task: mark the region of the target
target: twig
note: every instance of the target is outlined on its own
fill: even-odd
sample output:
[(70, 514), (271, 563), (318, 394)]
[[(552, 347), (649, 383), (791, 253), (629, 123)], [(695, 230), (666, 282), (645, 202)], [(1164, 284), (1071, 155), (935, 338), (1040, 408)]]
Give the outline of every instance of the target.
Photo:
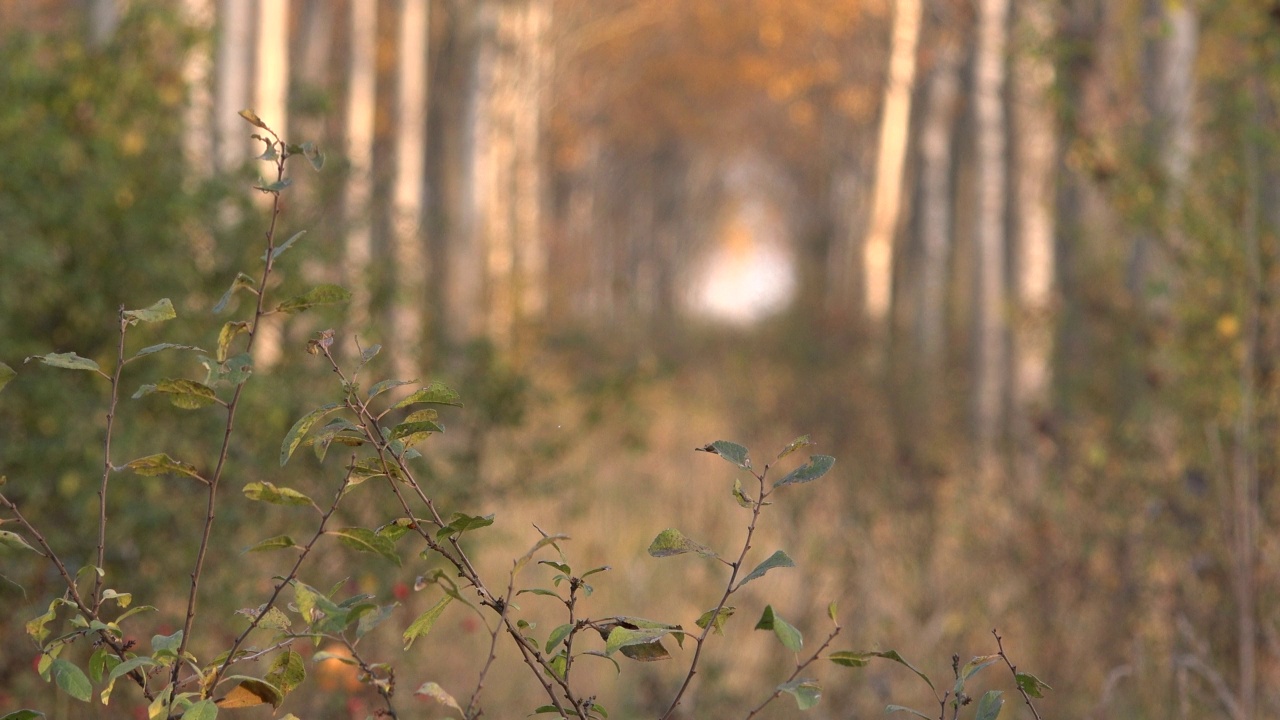
[(327, 522), (336, 510), (346, 490), (351, 483), (352, 469), (348, 471), (330, 506), (322, 515), (316, 530), (311, 539), (303, 547), (291, 570), (276, 585), (271, 596), (259, 609), (247, 628), (234, 640), (227, 653), (227, 657), (214, 674), (210, 687), (214, 685), (234, 661), (236, 651), (267, 614), (274, 606), (284, 588), (295, 579), (302, 564), (310, 553), (318, 540), (324, 533)]
[(1011, 663), (1003, 648), (1002, 638), (994, 627), (992, 633), (997, 643), (999, 656), (1005, 663), (1014, 677), (1015, 681), (1015, 685), (1033, 714), (1036, 720), (1042, 720), (1031, 699), (1023, 687), (1022, 683), (1018, 682), (1018, 675), (1016, 666)]
[[(107, 412), (103, 453), (103, 471), (99, 491), (99, 522), (96, 566), (101, 570), (105, 568), (105, 557), (107, 514), (107, 493), (110, 476), (113, 470), (111, 459), (111, 447), (121, 375), (124, 364), (124, 350), (128, 321), (125, 315), (125, 308), (122, 304), (118, 309), (119, 333), (116, 365), (111, 379), (109, 404)], [(100, 609), (102, 601), (101, 594), (104, 582), (103, 573), (96, 573), (92, 599), (95, 612)]]
[[(783, 681), (782, 685), (793, 682), (803, 670), (818, 660), (822, 653), (838, 635), (842, 628), (837, 624), (824, 641), (812, 654), (808, 659), (802, 662), (798, 662), (793, 672)], [(773, 693), (745, 716), (746, 720), (750, 720), (784, 692), (777, 688)]]
[(688, 670), (680, 687), (666, 711), (661, 715), (659, 720), (667, 720), (675, 711), (697, 672), (697, 668), (704, 644), (712, 628), (716, 626), (716, 620), (732, 594), (736, 590), (735, 583), (746, 556), (751, 547), (751, 542), (766, 499), (770, 493), (765, 486), (765, 481), (770, 465), (765, 465), (761, 473), (749, 471), (758, 480), (759, 486), (758, 496), (752, 508), (753, 512), (740, 553), (736, 561), (730, 564), (731, 571), (720, 600), (710, 614), (711, 619), (695, 639), (695, 651)]
[[(246, 382), (242, 381), (235, 388), (230, 401), (226, 403), (226, 420), (223, 437), (214, 471), (209, 479), (205, 520), (195, 562), (190, 577), (190, 587), (182, 636), (177, 653), (182, 658), (189, 643), (195, 617), (200, 579), (207, 553), (216, 511), (217, 493), (228, 456), (236, 412)], [(260, 281), (257, 288), (254, 314), (248, 329), (245, 353), (251, 352), (263, 316), (267, 283), (273, 267), (274, 242), (277, 222), (281, 209), (281, 197), (279, 191), (274, 191), (270, 224), (265, 234), (266, 246), (265, 260)], [(276, 159), (277, 173), (277, 184), (283, 180), (286, 160), (289, 156), (285, 143), (271, 130), (262, 126), (273, 138), (280, 149)], [(183, 663), (175, 662), (171, 675), (171, 683), (176, 689)]]

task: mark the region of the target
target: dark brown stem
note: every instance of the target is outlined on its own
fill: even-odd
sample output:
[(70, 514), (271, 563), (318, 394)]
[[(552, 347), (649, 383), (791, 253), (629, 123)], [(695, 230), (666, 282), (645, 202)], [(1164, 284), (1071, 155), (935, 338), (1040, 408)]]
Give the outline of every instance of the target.
[(735, 585), (737, 577), (742, 567), (747, 553), (750, 549), (753, 536), (766, 499), (769, 494), (765, 486), (765, 480), (770, 466), (766, 465), (761, 473), (750, 472), (759, 482), (758, 496), (752, 507), (753, 512), (741, 550), (736, 561), (731, 564), (731, 572), (719, 601), (710, 614), (710, 620), (696, 639), (695, 652), (682, 684), (665, 712), (660, 716), (660, 720), (666, 720), (671, 717), (694, 678), (704, 644), (712, 628), (716, 627), (716, 620), (732, 594), (736, 589)]
[[(124, 362), (124, 353), (126, 333), (128, 325), (124, 305), (118, 307), (119, 337), (117, 352), (117, 360), (111, 380), (110, 398), (107, 412), (103, 454), (103, 471), (98, 495), (99, 499), (99, 522), (96, 566), (101, 570), (105, 570), (105, 557), (107, 514), (107, 493), (110, 476), (113, 470), (111, 458), (111, 445), (118, 400), (118, 393)], [(101, 593), (104, 581), (103, 573), (99, 571), (96, 575), (92, 596), (92, 604), (95, 612), (101, 608)]]
[[(215, 673), (209, 686), (213, 686), (235, 660), (235, 653), (275, 604), (283, 590), (287, 586), (296, 578), (301, 566), (319, 539), (324, 533), (327, 523), (336, 510), (346, 490), (350, 485), (353, 472), (349, 469), (330, 506), (322, 515), (316, 530), (311, 539), (306, 543), (291, 569), (275, 586), (272, 594), (251, 620), (249, 626), (235, 639), (227, 652), (227, 657)], [(352, 460), (353, 465), (355, 460), (353, 455)]]
[(1015, 685), (1022, 696), (1026, 704), (1030, 709), (1036, 720), (1042, 720), (1030, 697), (1026, 692), (1018, 681), (1018, 674), (1015, 666), (1010, 661), (1003, 648), (1002, 638), (994, 627), (992, 633), (997, 642), (999, 656), (1005, 663), (1014, 677)]
[[(242, 382), (236, 386), (231, 399), (226, 405), (226, 420), (223, 437), (215, 467), (208, 483), (206, 514), (196, 559), (190, 577), (190, 587), (182, 636), (177, 656), (182, 657), (189, 643), (195, 617), (200, 579), (207, 553), (216, 511), (217, 493), (228, 456), (236, 413), (245, 384)], [(265, 261), (260, 281), (257, 288), (254, 314), (248, 330), (245, 352), (251, 352), (263, 316), (267, 284), (273, 265), (274, 242), (278, 217), (281, 210), (281, 199), (279, 191), (274, 191), (270, 224), (265, 234), (266, 246)], [(274, 132), (268, 129), (280, 150), (276, 160), (277, 172), (277, 183), (283, 180), (286, 160), (288, 156), (285, 145)], [(171, 683), (175, 689), (178, 685), (182, 663), (176, 661), (171, 674)]]
[[(808, 659), (802, 662), (798, 662), (794, 670), (782, 684), (786, 684), (794, 681), (804, 669), (816, 662), (822, 654), (838, 635), (842, 628), (837, 624), (824, 641), (811, 655)], [(753, 718), (774, 700), (782, 694), (782, 690), (775, 690), (771, 695), (746, 715), (746, 720)]]

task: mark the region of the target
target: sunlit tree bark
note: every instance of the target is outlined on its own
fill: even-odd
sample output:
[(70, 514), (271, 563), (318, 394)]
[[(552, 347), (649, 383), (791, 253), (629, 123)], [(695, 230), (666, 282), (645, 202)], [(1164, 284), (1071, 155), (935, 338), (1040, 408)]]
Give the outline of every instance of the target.
[(903, 170), (910, 131), (911, 103), (915, 81), (917, 48), (920, 34), (922, 10), (920, 0), (897, 0), (894, 4), (894, 15), (888, 77), (885, 83), (871, 217), (863, 253), (865, 308), (868, 318), (874, 322), (883, 322), (888, 314), (892, 292), (894, 237), (898, 228), (902, 196)]
[[(289, 59), (289, 3), (260, 0), (257, 8), (256, 77), (253, 107), (260, 117), (282, 137), (289, 141), (288, 92), (290, 66)], [(269, 318), (260, 327), (258, 338), (254, 348), (255, 362), (261, 367), (270, 367), (278, 362), (282, 353), (283, 338), (280, 318)], [(265, 208), (270, 205), (269, 196), (263, 194), (259, 199)]]
[(244, 122), (236, 113), (250, 104), (250, 83), (253, 49), (252, 5), (248, 0), (222, 0), (218, 17), (217, 79), (215, 93), (215, 123), (217, 128), (218, 164), (223, 171), (239, 167), (246, 159), (246, 151), (249, 147)]
[(1055, 262), (1054, 181), (1056, 154), (1056, 120), (1052, 104), (1054, 73), (1050, 45), (1054, 39), (1052, 4), (1046, 0), (1024, 0), (1015, 7), (1015, 49), (1012, 79), (1012, 112), (1014, 147), (1014, 193), (1013, 214), (1016, 252), (1014, 268), (1016, 303), (1014, 338), (1013, 418), (1018, 480), (1034, 490), (1043, 471), (1037, 451), (1038, 423), (1048, 408), (1051, 369)]
[(1008, 0), (980, 0), (977, 9), (977, 28), (972, 91), (976, 170), (975, 255), (976, 263), (974, 317), (973, 393), (975, 438), (980, 460), (988, 469), (996, 456), (996, 445), (1004, 426), (1004, 402), (1007, 385), (1006, 260), (1005, 199), (1007, 134), (1003, 103), (1003, 93), (1006, 80), (1005, 58), (1007, 39)]
[[(206, 177), (213, 172), (216, 147), (211, 125), (214, 105), (211, 83), (214, 69), (211, 44), (202, 41), (188, 51), (183, 68), (183, 75), (188, 91), (188, 99), (184, 120), (184, 155), (189, 166), (197, 176)], [(186, 20), (202, 32), (212, 32), (215, 26), (215, 0), (183, 0)]]
[(372, 257), (372, 230), (370, 222), (372, 191), (373, 152), (376, 86), (377, 2), (351, 2), (349, 19), (350, 47), (346, 99), (346, 152), (350, 167), (344, 190), (343, 205), (346, 220), (345, 263), (346, 283), (352, 294), (348, 318), (350, 330), (357, 335), (361, 334), (369, 321), (371, 290), (369, 268)]
[(422, 215), (425, 187), (425, 149), (428, 93), (427, 54), (429, 33), (428, 0), (402, 0), (398, 51), (395, 174), (393, 193), (393, 251), (396, 279), (396, 289), (392, 307), (391, 357), (396, 377), (416, 377), (422, 366), (420, 357), (424, 318), (424, 284), (426, 276)]

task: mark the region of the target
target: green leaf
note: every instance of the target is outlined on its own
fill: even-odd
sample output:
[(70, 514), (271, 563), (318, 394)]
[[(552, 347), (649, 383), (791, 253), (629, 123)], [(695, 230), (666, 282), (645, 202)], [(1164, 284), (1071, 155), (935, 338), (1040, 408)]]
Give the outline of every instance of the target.
[(106, 647), (100, 645), (93, 653), (90, 657), (88, 665), (88, 675), (93, 683), (99, 683), (102, 681), (104, 672), (108, 671), (106, 667), (109, 659), (114, 661), (118, 664), (118, 659), (113, 656), (109, 655)]
[(357, 426), (344, 418), (335, 418), (328, 423), (303, 443), (311, 445), (318, 460), (323, 461), (331, 444), (335, 442), (348, 446), (357, 447), (364, 444), (365, 440)]
[(712, 629), (712, 631), (719, 635), (723, 635), (723, 628), (728, 619), (736, 612), (736, 608), (732, 606), (726, 606), (721, 608), (717, 614), (714, 608), (703, 613), (696, 621), (696, 625), (701, 628), (706, 628), (708, 624), (713, 623), (712, 615), (715, 613), (714, 623)]
[(891, 704), (886, 706), (885, 711), (886, 713), (899, 712), (906, 712), (926, 720), (934, 720), (923, 713), (908, 707)]
[[(670, 655), (658, 640), (674, 631), (666, 627), (651, 627), (629, 628), (618, 625), (611, 630), (606, 641), (605, 654), (610, 655), (622, 649), (626, 656), (636, 660), (646, 661), (661, 659)], [(644, 648), (635, 654), (625, 652), (625, 648)]]
[(8, 713), (1, 717), (0, 720), (35, 720), (38, 718), (45, 718), (44, 713), (37, 711), (28, 709), (24, 709)]
[(0, 361), (0, 391), (16, 376), (16, 372), (11, 367)]
[(239, 272), (231, 285), (212, 309), (212, 313), (216, 315), (222, 313), (225, 309), (234, 293), (242, 289), (247, 289), (257, 295), (257, 281), (246, 273)]
[(174, 406), (184, 409), (198, 409), (215, 403), (217, 399), (213, 389), (202, 383), (184, 379), (162, 379), (156, 383), (143, 385), (132, 397), (136, 399), (157, 392), (169, 395), (169, 400)]
[(549, 654), (558, 645), (568, 636), (575, 626), (571, 623), (567, 623), (561, 625), (554, 629), (548, 637), (545, 646), (545, 652)]
[(415, 696), (433, 700), (439, 704), (456, 710), (461, 714), (466, 715), (454, 697), (443, 689), (440, 685), (434, 682), (426, 682), (413, 692)]
[(222, 362), (201, 355), (198, 360), (208, 371), (205, 383), (211, 387), (219, 385), (234, 386), (240, 385), (252, 375), (253, 369), (253, 362), (250, 353), (241, 353), (227, 358)]
[(25, 625), (26, 633), (31, 636), (37, 645), (43, 645), (50, 632), (46, 626), (56, 618), (57, 608), (62, 605), (67, 605), (68, 602), (60, 598), (55, 598), (50, 603), (46, 612), (39, 616), (28, 621)]
[(162, 453), (136, 459), (127, 463), (119, 469), (128, 469), (141, 476), (183, 475), (203, 480), (194, 465), (173, 459), (166, 454)]
[(344, 406), (340, 403), (329, 403), (305, 415), (296, 422), (286, 435), (282, 443), (280, 459), (280, 466), (284, 466), (312, 426), (326, 415)]
[(338, 285), (330, 284), (322, 284), (313, 288), (305, 294), (292, 298), (281, 303), (277, 307), (277, 311), (291, 314), (301, 312), (318, 305), (340, 303), (347, 302), (351, 297), (351, 293)]
[(743, 508), (751, 509), (754, 505), (754, 500), (744, 492), (741, 481), (735, 478), (732, 494), (736, 502)]
[(296, 652), (289, 650), (276, 656), (263, 680), (279, 689), (283, 695), (287, 695), (304, 681), (306, 677), (305, 665), (302, 657)]
[(123, 314), (130, 326), (140, 322), (160, 322), (172, 319), (177, 316), (172, 303), (169, 298), (163, 298), (147, 308), (136, 310), (127, 310)]
[(776, 614), (771, 605), (766, 605), (761, 617), (756, 626), (755, 630), (772, 630), (784, 646), (793, 652), (799, 652), (803, 645), (803, 638), (799, 631)]
[(367, 633), (371, 631), (391, 616), (394, 611), (399, 605), (399, 603), (393, 603), (389, 605), (379, 607), (373, 612), (364, 613), (360, 615), (355, 634), (357, 639), (364, 637)]
[(836, 664), (847, 667), (864, 667), (869, 664), (869, 658), (867, 654), (863, 653), (857, 653), (850, 651), (837, 651), (829, 655), (827, 659)]
[(821, 696), (821, 687), (815, 679), (798, 679), (777, 686), (776, 690), (790, 694), (795, 698), (799, 709), (803, 711), (810, 709), (818, 704)]
[(413, 404), (435, 404), (462, 407), (459, 394), (441, 382), (433, 382), (425, 388), (421, 388), (392, 406), (392, 409), (403, 408)]
[(74, 352), (66, 353), (51, 353), (44, 355), (26, 357), (23, 363), (28, 362), (32, 359), (36, 359), (49, 366), (66, 369), (94, 371), (101, 373), (99, 365), (93, 360), (81, 357)]
[(278, 535), (259, 542), (245, 549), (243, 552), (260, 552), (288, 548), (293, 547), (297, 547), (297, 543), (293, 539), (287, 535)]
[[(270, 607), (262, 616), (255, 627), (256, 629), (283, 631), (288, 630), (292, 623), (288, 616), (277, 607)], [(263, 605), (255, 608), (244, 608), (236, 610), (236, 614), (244, 616), (251, 621), (261, 613)]]
[(827, 613), (830, 620), (838, 626), (837, 609), (837, 605), (836, 601), (831, 601), (833, 602), (829, 603)]
[(71, 697), (84, 702), (90, 702), (92, 694), (92, 686), (86, 674), (77, 666), (68, 661), (61, 659), (54, 659), (50, 667), (50, 675), (57, 686)]
[(1015, 679), (1018, 687), (1030, 697), (1039, 698), (1043, 698), (1043, 689), (1053, 690), (1053, 688), (1039, 679), (1035, 676), (1029, 673), (1019, 672), (1015, 674)]
[(437, 531), (437, 539), (442, 539), (451, 535), (460, 535), (464, 532), (489, 526), (493, 524), (495, 515), (491, 513), (484, 516), (473, 516), (462, 513), (455, 512), (446, 526)]
[(292, 179), (286, 177), (274, 182), (268, 183), (261, 180), (253, 186), (256, 189), (270, 193), (278, 193), (292, 185)]
[(991, 665), (999, 660), (999, 655), (988, 655), (984, 656), (976, 656), (966, 663), (960, 670), (960, 675), (958, 679), (957, 688), (962, 688), (963, 682), (968, 680), (981, 670)]
[(810, 439), (810, 436), (807, 434), (797, 438), (790, 443), (781, 451), (777, 454), (777, 460), (780, 460), (798, 450), (815, 445)]
[(161, 343), (159, 344), (146, 347), (138, 351), (132, 358), (141, 357), (170, 349), (189, 350), (205, 352), (203, 349), (197, 346), (171, 343)]
[(205, 699), (192, 704), (182, 715), (183, 720), (216, 720), (218, 713), (218, 707), (213, 699)]
[(394, 543), (386, 537), (377, 535), (374, 531), (359, 527), (349, 527), (325, 532), (337, 536), (342, 544), (357, 551), (377, 554), (399, 566), (402, 562), (395, 549)]
[(217, 363), (224, 363), (228, 357), (227, 352), (230, 345), (239, 334), (249, 334), (249, 323), (245, 321), (229, 321), (224, 324), (219, 333), (218, 346), (216, 357)]
[(310, 163), (315, 171), (320, 171), (324, 165), (325, 157), (315, 144), (311, 142), (303, 142), (302, 147), (303, 153)]
[(118, 679), (141, 667), (150, 667), (158, 664), (152, 657), (140, 656), (123, 661), (114, 667), (107, 676), (106, 685), (100, 695), (102, 704), (108, 704), (115, 684)]
[(792, 471), (774, 484), (774, 488), (793, 484), (806, 483), (819, 478), (826, 474), (833, 466), (835, 462), (835, 457), (821, 455), (813, 455), (808, 463)]
[(0, 530), (0, 547), (15, 549), (24, 549), (39, 553), (35, 548), (28, 544), (22, 536), (10, 531)]
[(689, 539), (678, 530), (670, 527), (658, 534), (652, 542), (647, 551), (650, 556), (660, 558), (692, 552), (705, 557), (719, 557), (717, 553), (706, 546)]
[(769, 570), (779, 567), (794, 567), (795, 563), (785, 552), (778, 550), (761, 563), (739, 582), (735, 588), (735, 592), (751, 581), (759, 578), (765, 575)]
[[(296, 233), (279, 245), (275, 246), (270, 253), (270, 259), (273, 261), (292, 246), (294, 242), (298, 240), (301, 236), (306, 234), (307, 230), (301, 230)], [(265, 263), (268, 259), (267, 254), (265, 251), (261, 259)]]
[(405, 385), (411, 384), (415, 381), (408, 381), (389, 379), (374, 384), (368, 391), (368, 398), (370, 399), (388, 390)]
[(122, 593), (110, 588), (106, 588), (103, 592), (101, 597), (104, 602), (107, 600), (115, 600), (120, 609), (128, 608), (132, 601), (132, 593)]
[(170, 635), (156, 635), (152, 637), (151, 644), (153, 656), (158, 657), (162, 655), (166, 655), (170, 657), (175, 657), (178, 650), (181, 645), (183, 634), (183, 630), (179, 630)]
[(410, 436), (421, 434), (426, 435), (433, 433), (443, 432), (444, 428), (434, 422), (428, 421), (421, 422), (409, 422), (401, 423), (392, 428), (390, 437), (394, 440), (400, 440)]
[(250, 500), (259, 501), (280, 505), (301, 506), (313, 505), (312, 500), (303, 493), (287, 487), (279, 487), (268, 481), (247, 483), (243, 488), (244, 495)]
[(1002, 695), (1002, 691), (992, 690), (985, 693), (979, 701), (974, 716), (974, 720), (996, 720), (1002, 709), (1004, 702)]
[(403, 634), (405, 642), (404, 650), (408, 650), (416, 639), (429, 633), (435, 623), (453, 598), (449, 595), (445, 595), (433, 606), (413, 621)]
[(739, 444), (729, 441), (719, 440), (696, 449), (697, 451), (706, 452), (720, 456), (730, 462), (744, 469), (749, 469), (751, 465), (747, 448)]
[(859, 652), (839, 651), (828, 657), (837, 664), (849, 667), (860, 667), (865, 666), (870, 658), (877, 657), (900, 663), (909, 669), (928, 684), (936, 693), (936, 689), (933, 683), (924, 673), (907, 661), (895, 650), (881, 652), (875, 651)]

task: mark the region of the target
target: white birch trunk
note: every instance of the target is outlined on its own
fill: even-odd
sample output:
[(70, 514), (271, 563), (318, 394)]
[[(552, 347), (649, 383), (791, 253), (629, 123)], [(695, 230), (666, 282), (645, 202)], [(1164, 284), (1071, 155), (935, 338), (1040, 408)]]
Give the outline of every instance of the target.
[[(259, 0), (257, 9), (256, 78), (253, 107), (260, 118), (282, 138), (288, 140), (289, 117), (287, 111), (289, 70), (288, 19), (289, 3), (282, 0)], [(278, 363), (282, 355), (283, 337), (282, 316), (269, 316), (262, 323), (254, 349), (255, 363), (259, 368), (269, 368)], [(258, 197), (263, 208), (271, 206), (271, 196), (264, 194)]]
[[(214, 70), (211, 46), (201, 41), (188, 51), (183, 68), (183, 77), (188, 90), (188, 99), (184, 115), (183, 148), (187, 165), (195, 176), (205, 178), (214, 172), (216, 145), (212, 128), (214, 101), (210, 82)], [(216, 11), (214, 0), (184, 0), (185, 19), (202, 32), (210, 31), (214, 28)]]
[(1009, 0), (980, 0), (978, 4), (977, 39), (974, 64), (973, 103), (976, 155), (976, 187), (975, 239), (976, 279), (973, 390), (975, 438), (980, 463), (985, 470), (993, 470), (997, 444), (1004, 426), (1004, 399), (1008, 380), (1006, 351), (1006, 286), (1005, 238), (1006, 128), (1002, 95), (1006, 79), (1005, 61)]
[(546, 281), (547, 251), (543, 229), (543, 165), (541, 153), (545, 90), (548, 86), (551, 52), (548, 40), (551, 18), (551, 10), (549, 0), (529, 0), (520, 20), (519, 45), (519, 69), (523, 76), (518, 83), (513, 114), (513, 137), (515, 152), (512, 169), (514, 186), (514, 240), (518, 272), (516, 304), (517, 322), (525, 330), (544, 318), (547, 304)]
[[(377, 2), (356, 0), (350, 4), (350, 59), (346, 98), (346, 152), (350, 166), (343, 197), (346, 235), (345, 252), (345, 283), (352, 295), (348, 313), (348, 329), (358, 338), (368, 325), (371, 296), (369, 268), (372, 257), (371, 205), (374, 127), (376, 107), (376, 64)], [(353, 353), (355, 337), (347, 348)]]
[(236, 113), (250, 105), (250, 73), (253, 51), (252, 7), (249, 0), (222, 0), (219, 17), (219, 32), (217, 56), (217, 74), (215, 92), (215, 124), (217, 128), (217, 157), (219, 170), (229, 171), (241, 166), (248, 158), (250, 129)]
[(895, 7), (888, 79), (885, 86), (878, 145), (878, 153), (871, 219), (863, 249), (864, 303), (866, 314), (873, 323), (883, 323), (888, 315), (892, 291), (893, 263), (893, 240), (898, 226), (902, 201), (903, 169), (910, 131), (911, 102), (916, 71), (916, 58), (922, 15), (921, 0), (896, 0)]
[(1055, 195), (1056, 121), (1051, 94), (1054, 86), (1054, 69), (1048, 46), (1053, 41), (1053, 8), (1048, 0), (1025, 0), (1015, 9), (1018, 46), (1014, 60), (1012, 117), (1015, 129), (1014, 225), (1018, 234), (1016, 245), (1016, 296), (1018, 313), (1014, 333), (1015, 370), (1013, 397), (1018, 477), (1032, 491), (1038, 486), (1042, 469), (1037, 450), (1037, 422), (1047, 410), (1051, 377), (1055, 260), (1054, 225)]
[(428, 0), (402, 0), (398, 51), (395, 172), (393, 195), (393, 247), (396, 287), (392, 310), (391, 359), (395, 376), (407, 379), (417, 377), (422, 367), (420, 359), (424, 318), (426, 266), (422, 232), (422, 214), (425, 186), (425, 151), (428, 89), (427, 47), (429, 36)]

